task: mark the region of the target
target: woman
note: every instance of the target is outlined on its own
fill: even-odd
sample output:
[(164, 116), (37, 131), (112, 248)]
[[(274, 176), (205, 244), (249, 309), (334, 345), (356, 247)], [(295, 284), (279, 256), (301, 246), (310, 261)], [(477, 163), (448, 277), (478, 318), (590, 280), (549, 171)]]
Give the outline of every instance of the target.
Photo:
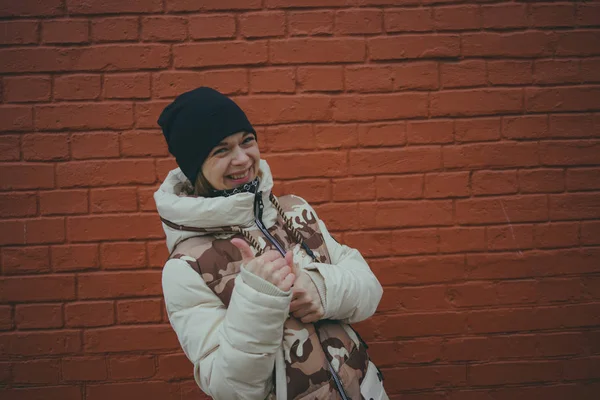
[(267, 163), (261, 159), (255, 131), (244, 113), (232, 100), (212, 89), (201, 87), (181, 95), (163, 111), (158, 121), (168, 145), (180, 168), (171, 171), (154, 196), (166, 235), (167, 245), (171, 254), (163, 270), (163, 288), (168, 316), (184, 351), (194, 365), (194, 378), (204, 392), (216, 399), (387, 399), (378, 370), (368, 359), (366, 346), (348, 324), (366, 319), (374, 313), (382, 294), (381, 286), (358, 251), (339, 244), (331, 236), (312, 208), (301, 197), (285, 196), (278, 199), (271, 193), (273, 179)]

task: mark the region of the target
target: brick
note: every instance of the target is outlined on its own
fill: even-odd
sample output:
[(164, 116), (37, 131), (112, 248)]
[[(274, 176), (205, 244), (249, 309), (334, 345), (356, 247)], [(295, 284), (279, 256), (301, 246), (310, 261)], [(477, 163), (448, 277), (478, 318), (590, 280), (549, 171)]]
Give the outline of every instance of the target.
[(467, 167), (471, 168), (480, 167), (486, 168), (495, 167), (519, 167), (536, 166), (538, 163), (538, 146), (534, 143), (523, 143), (505, 142), (503, 143), (468, 144), (459, 146), (445, 147), (443, 150), (443, 155), (444, 167), (448, 168)]
[(465, 30), (480, 29), (482, 25), (482, 18), (481, 16), (480, 7), (473, 5), (459, 5), (457, 6), (449, 6), (437, 7), (433, 9), (433, 17), (434, 23), (433, 27), (437, 30), (443, 31), (448, 30)]
[(459, 55), (460, 49), (460, 40), (459, 36), (442, 34), (430, 35), (413, 35), (409, 34), (396, 37), (382, 37), (367, 39), (370, 59), (375, 61), (405, 59), (416, 59), (446, 57), (455, 57)]
[(600, 37), (600, 30), (578, 30), (576, 31), (568, 31), (559, 33), (558, 36), (556, 46), (556, 56), (571, 56), (600, 55), (600, 48), (598, 44)]
[[(463, 386), (466, 384), (466, 370), (463, 366), (441, 365), (433, 365), (431, 366), (422, 366), (406, 368), (397, 368), (388, 370), (386, 376), (390, 377), (388, 385), (386, 385), (386, 390), (390, 390), (393, 393), (403, 390), (412, 390), (429, 388), (434, 387)], [(405, 380), (400, 378), (405, 376)]]
[(333, 201), (350, 201), (371, 200), (375, 200), (376, 194), (375, 177), (366, 177), (362, 178), (358, 177), (350, 177), (352, 178), (337, 179), (333, 181)]
[(63, 2), (62, 0), (52, 0), (41, 2), (34, 0), (27, 0), (3, 5), (3, 7), (0, 11), (0, 16), (5, 17), (13, 16), (15, 17), (36, 16), (41, 16), (60, 15), (64, 13)]
[(487, 61), (487, 77), (489, 82), (493, 85), (512, 85), (510, 86), (531, 84), (533, 81), (533, 63), (530, 61), (515, 61), (511, 60), (491, 61)]
[(19, 400), (59, 398), (63, 400), (82, 400), (81, 389), (79, 386), (55, 386), (53, 387), (40, 387), (18, 388), (0, 390), (3, 399), (10, 400)]
[(16, 72), (20, 73), (33, 72), (97, 71), (125, 71), (129, 70), (165, 68), (169, 65), (170, 57), (168, 45), (164, 44), (133, 44), (112, 44), (63, 48), (59, 47), (32, 47), (17, 49), (6, 48), (0, 50), (0, 72)]
[(295, 96), (272, 96), (267, 96), (243, 97), (234, 99), (243, 110), (253, 124), (265, 125), (286, 123), (329, 120), (331, 116), (331, 101), (329, 97), (317, 95)]
[(554, 84), (577, 83), (581, 80), (579, 71), (580, 67), (578, 60), (539, 60), (534, 63), (534, 82), (538, 84)]
[(99, 98), (101, 91), (101, 79), (100, 75), (85, 75), (78, 74), (74, 75), (68, 75), (57, 77), (54, 82), (54, 97), (58, 100), (90, 100)]
[(539, 116), (506, 117), (502, 118), (502, 133), (504, 137), (511, 139), (539, 139), (548, 136), (548, 117), (544, 115)]
[(105, 243), (101, 245), (100, 252), (100, 261), (103, 268), (108, 269), (121, 269), (142, 268), (147, 265), (146, 254), (146, 245), (142, 242), (117, 242), (115, 243)]
[(3, 45), (32, 44), (38, 42), (39, 30), (39, 24), (37, 21), (17, 20), (12, 21), (2, 21), (0, 24), (0, 44)]
[(174, 400), (180, 397), (179, 389), (179, 385), (171, 384), (167, 382), (135, 382), (86, 385), (86, 398), (90, 400), (97, 400), (109, 398), (118, 398), (127, 397), (134, 394), (138, 394), (144, 398), (153, 399), (157, 399)]
[(523, 196), (488, 198), (457, 200), (456, 205), (456, 219), (462, 224), (501, 223), (531, 222), (544, 221), (548, 220), (548, 207), (546, 197), (542, 195), (528, 195)]
[(382, 319), (375, 317), (375, 323), (379, 331), (382, 336), (391, 339), (403, 337), (409, 337), (434, 336), (443, 333), (462, 333), (465, 325), (466, 317), (465, 313), (451, 312), (440, 312), (416, 313), (407, 313), (385, 317), (389, 321), (385, 324)]
[(565, 138), (588, 137), (598, 136), (597, 135), (594, 129), (594, 122), (592, 117), (581, 114), (570, 114), (552, 115), (549, 116), (549, 131), (548, 136), (554, 138)]
[(320, 218), (327, 221), (327, 226), (330, 231), (354, 230), (359, 229), (360, 225), (358, 219), (348, 219), (347, 215), (357, 215), (357, 203), (326, 203), (319, 206), (315, 205), (315, 210)]
[(155, 375), (155, 362), (153, 356), (143, 355), (136, 355), (134, 356), (111, 356), (108, 361), (109, 365), (110, 375), (113, 380), (150, 378)]
[(15, 362), (12, 366), (12, 374), (13, 382), (19, 384), (54, 384), (58, 383), (60, 379), (59, 374), (60, 372), (58, 360), (29, 360), (31, 361)]
[(158, 0), (148, 0), (132, 4), (126, 3), (116, 0), (67, 0), (67, 10), (72, 14), (95, 14), (118, 13), (148, 13), (161, 12), (163, 9), (162, 1)]
[(49, 251), (47, 246), (36, 246), (34, 247), (18, 247), (12, 248), (6, 247), (2, 249), (2, 270), (5, 275), (13, 274), (36, 273), (50, 272)]
[(534, 247), (533, 238), (533, 226), (529, 225), (511, 225), (507, 226), (499, 226), (487, 227), (487, 248), (492, 251), (507, 250), (515, 250), (519, 251), (532, 248)]
[(136, 271), (128, 272), (118, 271), (120, 272), (93, 273), (80, 275), (78, 281), (78, 290), (79, 298), (84, 299), (112, 299), (120, 297), (132, 297), (157, 296), (162, 294), (160, 281), (161, 271)]
[(153, 196), (156, 189), (152, 187), (150, 188), (138, 188), (137, 199), (138, 197), (138, 207), (140, 211), (156, 211), (156, 207)]
[(427, 338), (425, 339), (419, 339), (395, 341), (377, 342), (369, 343), (369, 354), (373, 361), (377, 366), (386, 367), (394, 366), (399, 358), (408, 363), (417, 363), (430, 362), (434, 361), (441, 348), (441, 340), (438, 338)]
[(7, 217), (20, 217), (37, 215), (37, 196), (33, 193), (0, 193), (0, 217), (6, 218)]
[(235, 16), (231, 14), (207, 14), (205, 15), (194, 15), (189, 17), (188, 25), (190, 37), (194, 39), (233, 38), (236, 33), (236, 27)]
[(75, 298), (75, 280), (73, 275), (61, 275), (53, 276), (49, 276), (6, 277), (1, 278), (0, 283), (3, 301), (10, 302), (42, 301), (65, 300), (69, 300)]
[(517, 171), (475, 171), (472, 176), (471, 188), (474, 195), (512, 194), (518, 192)]
[(320, 152), (314, 152), (302, 154), (295, 153), (279, 154), (269, 155), (268, 160), (271, 168), (274, 172), (274, 176), (284, 179), (307, 177), (332, 177), (345, 175), (347, 172), (347, 165), (345, 153), (329, 151), (324, 151)]
[(268, 50), (267, 43), (263, 41), (244, 42), (240, 41), (234, 41), (230, 42), (195, 43), (183, 44), (177, 44), (173, 46), (173, 64), (175, 68), (189, 68), (219, 66), (264, 64), (268, 58)]
[(169, 158), (158, 159), (156, 165), (157, 172), (157, 176), (160, 177), (161, 180), (165, 178), (170, 171), (178, 167), (176, 162), (174, 158), (173, 157), (169, 157)]
[(99, 266), (99, 252), (97, 244), (86, 244), (74, 245), (51, 246), (51, 257), (53, 269), (56, 271), (69, 271), (82, 270), (96, 268)]
[[(154, 78), (152, 84), (154, 96), (160, 98), (175, 97), (182, 93), (196, 88), (200, 86), (207, 86), (212, 87), (224, 94), (228, 95), (244, 93), (248, 93), (248, 78), (246, 70), (242, 69), (224, 69), (226, 70), (202, 71), (165, 71), (154, 74)], [(156, 121), (154, 121), (154, 128), (156, 125)]]
[[(155, 267), (162, 268), (169, 256), (169, 253), (165, 244), (163, 241), (148, 241), (147, 244), (147, 254), (148, 262), (150, 267)], [(306, 196), (308, 202), (310, 197), (311, 196)]]
[(299, 67), (297, 71), (298, 88), (303, 91), (309, 92), (312, 91), (342, 91), (344, 86), (343, 70), (341, 67), (333, 66), (308, 66), (306, 67)]
[(139, 40), (139, 17), (122, 17), (93, 18), (91, 22), (91, 37), (94, 42), (108, 42), (131, 41)]
[(560, 363), (556, 361), (531, 361), (526, 361), (509, 362), (475, 365), (470, 370), (470, 382), (475, 385), (488, 385), (512, 383), (553, 381), (560, 378), (562, 369)]
[(394, 72), (394, 90), (415, 89), (437, 89), (439, 85), (439, 79), (438, 66), (436, 62), (424, 61), (426, 62), (416, 61), (417, 62), (409, 61), (411, 62), (395, 64), (393, 68)]
[(317, 0), (267, 0), (265, 6), (268, 8), (301, 8), (308, 7), (312, 8), (317, 7), (334, 7), (345, 6), (348, 4), (347, 0), (331, 0), (325, 4)]
[(526, 111), (531, 112), (545, 112), (584, 111), (596, 109), (600, 101), (600, 87), (562, 87), (558, 88), (533, 88), (525, 90)]
[(241, 14), (239, 18), (240, 28), (240, 32), (243, 37), (250, 38), (275, 37), (282, 37), (285, 33), (286, 20), (284, 11), (265, 11), (263, 12), (254, 12)]
[(543, 248), (576, 247), (579, 243), (579, 224), (575, 223), (552, 223), (548, 224), (536, 225), (534, 228), (534, 243), (537, 248)]
[(538, 285), (538, 298), (540, 303), (564, 302), (566, 301), (571, 302), (580, 301), (585, 295), (585, 290), (586, 284), (579, 278), (568, 278), (564, 279), (562, 278), (554, 279), (550, 278), (541, 280)]
[(495, 360), (507, 357), (531, 357), (535, 356), (536, 337), (532, 335), (511, 334), (509, 335), (482, 337), (466, 337), (450, 339), (444, 343), (442, 353), (444, 358), (453, 361), (462, 361), (477, 360), (478, 362), (491, 360)]
[(166, 3), (166, 10), (171, 11), (196, 11), (229, 10), (245, 10), (258, 9), (262, 7), (261, 0), (206, 0), (200, 3), (192, 0), (168, 0)]
[(90, 211), (93, 213), (105, 213), (116, 212), (137, 211), (137, 194), (135, 188), (106, 188), (104, 189), (92, 189), (90, 192)]
[(0, 131), (20, 131), (31, 130), (33, 127), (33, 119), (32, 108), (27, 106), (5, 106), (0, 107), (0, 121), (2, 121), (2, 127), (0, 127)]
[(342, 35), (350, 35), (357, 34), (362, 35), (377, 34), (382, 31), (383, 23), (383, 14), (381, 10), (375, 9), (360, 8), (358, 9), (345, 10), (337, 11), (335, 15), (335, 32)]
[(443, 63), (440, 65), (441, 75), (441, 85), (445, 88), (473, 87), (482, 86), (487, 86), (487, 78), (486, 65), (485, 61), (479, 60), (469, 60), (453, 63)]
[(266, 131), (266, 144), (270, 151), (274, 152), (296, 150), (309, 150), (315, 148), (315, 136), (313, 126), (306, 124), (302, 124), (300, 125), (288, 125), (268, 128)]
[(577, 4), (575, 12), (576, 24), (579, 26), (585, 26), (587, 25), (592, 26), (597, 25), (597, 17), (599, 10), (600, 5), (592, 3), (588, 3), (586, 4)]
[(60, 243), (64, 241), (65, 237), (65, 229), (64, 218), (60, 217), (45, 217), (37, 219), (29, 219), (25, 221), (25, 243), (28, 244), (55, 243)]
[(115, 310), (113, 302), (109, 301), (97, 301), (93, 302), (83, 302), (67, 303), (65, 306), (65, 316), (66, 326), (71, 327), (94, 327), (110, 325), (114, 324), (115, 320)]
[(588, 190), (600, 189), (600, 169), (596, 168), (582, 168), (580, 169), (568, 169), (566, 177), (567, 188), (569, 191)]
[(22, 136), (21, 143), (23, 158), (28, 161), (40, 161), (63, 160), (69, 158), (69, 150), (68, 135), (64, 134), (27, 134)]
[(82, 19), (70, 19), (66, 20), (54, 20), (42, 21), (41, 29), (42, 35), (42, 43), (49, 44), (62, 44), (85, 43), (89, 41), (89, 21)]
[(467, 172), (450, 172), (448, 173), (429, 173), (425, 175), (424, 184), (424, 194), (426, 198), (466, 197), (470, 194), (469, 181), (469, 176)]
[(250, 70), (250, 85), (252, 93), (294, 93), (296, 86), (295, 70), (291, 68), (268, 68), (264, 69)]
[(442, 200), (438, 201), (405, 201), (379, 202), (377, 207), (369, 203), (359, 203), (358, 218), (361, 228), (390, 228), (451, 225), (452, 219), (452, 205), (450, 201)]
[(518, 170), (519, 188), (522, 193), (545, 193), (562, 192), (565, 187), (564, 171), (557, 169), (535, 169), (533, 170)]
[(15, 309), (15, 323), (18, 329), (59, 328), (63, 326), (62, 305), (58, 304), (18, 304)]
[[(14, 323), (13, 325), (12, 307), (8, 305), (0, 306), (0, 331), (5, 330), (12, 330)], [(9, 379), (9, 376), (4, 375), (0, 375), (4, 382)], [(5, 374), (9, 374), (8, 368), (5, 369)]]
[[(125, 214), (121, 215), (85, 216), (78, 216), (70, 217), (67, 222), (68, 237), (70, 241), (87, 242), (102, 240), (125, 240), (141, 238), (145, 239), (150, 238), (158, 239), (164, 237), (160, 224), (155, 215), (132, 215)], [(119, 229), (115, 230), (116, 225)]]
[(369, 263), (374, 272), (379, 278), (383, 285), (414, 284), (436, 283), (452, 281), (462, 279), (466, 276), (465, 265), (465, 260), (463, 255), (448, 255), (444, 256), (420, 256), (380, 259), (373, 259)]
[(554, 44), (553, 34), (540, 31), (529, 31), (527, 32), (503, 33), (482, 32), (474, 33), (464, 33), (462, 36), (462, 43), (461, 52), (463, 56), (470, 57), (492, 57), (499, 56), (504, 57), (519, 58), (552, 56)]
[(290, 11), (287, 16), (288, 20), (288, 29), (291, 36), (307, 36), (330, 35), (333, 33), (334, 17), (334, 13), (327, 10), (311, 10), (307, 11)]
[(393, 71), (390, 67), (370, 66), (360, 66), (356, 67), (347, 67), (345, 70), (345, 86), (347, 91), (367, 92), (381, 92), (392, 91), (394, 82), (393, 75)]
[(563, 249), (552, 251), (528, 251), (521, 254), (515, 253), (494, 253), (479, 255), (467, 255), (467, 264), (469, 268), (469, 279), (492, 279), (525, 278), (561, 275), (565, 274), (564, 265), (569, 265), (569, 273), (575, 274), (594, 271), (597, 263), (593, 258), (598, 256), (598, 251), (586, 249), (580, 250)]
[(0, 334), (0, 344), (3, 349), (3, 353), (10, 356), (29, 356), (31, 357), (45, 355), (58, 355), (78, 352), (82, 349), (81, 335), (79, 331), (71, 330), (61, 330), (59, 331), (21, 332), (18, 331)]
[(59, 187), (92, 186), (97, 186), (118, 185), (142, 183), (154, 183), (155, 179), (154, 163), (153, 160), (101, 160), (96, 161), (77, 161), (62, 163), (57, 166), (57, 179)]
[(347, 38), (326, 39), (322, 38), (298, 38), (296, 39), (276, 40), (270, 41), (269, 56), (269, 60), (274, 64), (278, 64), (299, 63), (303, 64), (310, 63), (325, 63), (361, 62), (364, 60), (366, 51), (363, 39)]
[(314, 127), (315, 133), (315, 143), (317, 148), (322, 149), (333, 148), (356, 147), (358, 142), (358, 134), (356, 125), (338, 125), (340, 124), (332, 125), (326, 124), (328, 125), (317, 125)]
[(14, 135), (2, 135), (0, 138), (0, 161), (16, 161), (20, 160), (20, 136)]
[(68, 381), (103, 381), (107, 379), (107, 369), (105, 357), (84, 356), (86, 357), (70, 357), (62, 359), (61, 367), (63, 380)]
[(333, 101), (333, 119), (337, 121), (349, 122), (350, 121), (369, 121), (391, 119), (397, 119), (420, 116), (426, 116), (427, 112), (427, 95), (423, 93), (395, 93), (393, 94), (376, 94), (360, 96), (352, 96), (348, 95), (335, 97)]
[(405, 123), (391, 122), (384, 123), (364, 124), (359, 125), (358, 134), (358, 141), (361, 146), (372, 146), (376, 147), (385, 146), (392, 146), (403, 145), (407, 143), (406, 132), (407, 128)]
[(456, 119), (454, 128), (455, 132), (455, 139), (460, 142), (470, 142), (493, 141), (500, 139), (501, 118), (478, 118), (476, 119)]
[(80, 129), (88, 130), (99, 129), (123, 129), (130, 128), (133, 123), (133, 108), (131, 104), (127, 103), (88, 103), (86, 104), (57, 104), (37, 107), (35, 124), (38, 129), (47, 130)]
[[(305, 179), (301, 180), (296, 180), (288, 182), (283, 182), (277, 185), (278, 187), (282, 188), (282, 194), (293, 194), (301, 197), (312, 204), (325, 202), (331, 200), (331, 184), (329, 180), (323, 179)], [(167, 255), (165, 257), (157, 258), (156, 264), (162, 266)], [(156, 251), (163, 250), (163, 246), (161, 246), (157, 249), (152, 252)]]
[[(85, 350), (91, 353), (120, 352), (142, 350), (178, 350), (180, 346), (176, 336), (171, 327), (167, 325), (143, 325), (141, 326), (118, 326), (84, 331)], [(106, 397), (97, 397), (100, 399)]]
[(20, 220), (0, 220), (0, 227), (2, 228), (0, 231), (0, 244), (4, 245), (17, 244), (24, 244), (26, 239), (25, 230), (25, 225), (24, 221)]
[(542, 165), (563, 165), (567, 166), (572, 165), (594, 165), (598, 164), (600, 143), (593, 141), (560, 141), (556, 140), (551, 142), (544, 142), (540, 143), (540, 161)]
[(484, 115), (502, 113), (520, 113), (523, 109), (523, 97), (521, 89), (471, 89), (473, 90), (451, 91), (445, 91), (437, 93), (432, 93), (431, 100), (431, 110), (430, 114), (433, 116), (467, 116)]
[(193, 366), (184, 354), (180, 353), (178, 354), (174, 354), (160, 355), (158, 358), (158, 365), (157, 376), (165, 380), (175, 380), (188, 378), (191, 374), (193, 370)]
[(385, 31), (389, 33), (402, 32), (426, 32), (434, 29), (433, 14), (431, 8), (393, 8), (385, 10), (384, 19), (384, 23)]
[(71, 135), (71, 139), (70, 141), (72, 158), (76, 160), (99, 158), (114, 158), (119, 156), (119, 134), (111, 132), (88, 132), (84, 133), (75, 133)]
[(439, 147), (430, 146), (410, 148), (410, 147), (397, 149), (363, 150), (351, 150), (349, 156), (349, 172), (354, 175), (366, 175), (386, 173), (398, 173), (421, 172), (435, 170), (441, 167), (441, 153)]
[(450, 120), (428, 120), (424, 121), (420, 121), (408, 122), (407, 127), (407, 138), (409, 144), (437, 144), (450, 143), (453, 141), (454, 133), (454, 123)]
[(109, 99), (126, 99), (130, 98), (139, 99), (150, 98), (150, 74), (142, 73), (137, 73), (135, 74), (127, 74), (105, 75), (103, 88), (104, 90), (104, 98)]
[(144, 323), (157, 322), (161, 322), (162, 316), (162, 308), (161, 299), (145, 299), (143, 300), (125, 300), (117, 302), (117, 319), (120, 324)]
[(445, 253), (454, 253), (476, 251), (483, 251), (486, 249), (485, 230), (484, 228), (473, 227), (467, 228), (440, 228), (438, 232), (439, 236), (439, 244), (440, 252)]
[(3, 95), (6, 102), (42, 102), (50, 100), (51, 92), (51, 79), (46, 76), (18, 76), (14, 77), (4, 77), (3, 84)]
[[(407, 199), (412, 199), (421, 198), (423, 195), (423, 179), (422, 175), (403, 175), (399, 176), (376, 176), (376, 195), (377, 199), (382, 200)], [(362, 178), (366, 180), (370, 178)]]
[(595, 192), (593, 193), (553, 194), (549, 196), (550, 198), (550, 218), (553, 220), (569, 220), (590, 219), (599, 218), (600, 214), (600, 194)]
[(155, 16), (151, 17), (146, 17), (141, 19), (141, 39), (145, 41), (152, 41), (156, 42), (167, 41), (183, 41), (187, 39), (188, 35), (187, 19), (182, 17), (168, 16)]
[(482, 22), (482, 26), (487, 29), (509, 29), (527, 27), (528, 25), (527, 5), (525, 4), (501, 3), (503, 4), (483, 5), (481, 8)]

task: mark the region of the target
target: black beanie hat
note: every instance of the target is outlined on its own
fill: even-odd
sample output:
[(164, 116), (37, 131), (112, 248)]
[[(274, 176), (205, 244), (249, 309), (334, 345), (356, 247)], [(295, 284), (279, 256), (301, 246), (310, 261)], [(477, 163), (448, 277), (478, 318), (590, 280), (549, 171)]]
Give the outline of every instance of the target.
[(205, 87), (198, 88), (181, 94), (163, 110), (158, 120), (168, 145), (169, 152), (175, 157), (178, 165), (187, 178), (194, 184), (204, 162), (213, 148), (225, 138), (239, 132), (245, 132), (256, 133), (242, 109), (231, 99), (211, 88)]

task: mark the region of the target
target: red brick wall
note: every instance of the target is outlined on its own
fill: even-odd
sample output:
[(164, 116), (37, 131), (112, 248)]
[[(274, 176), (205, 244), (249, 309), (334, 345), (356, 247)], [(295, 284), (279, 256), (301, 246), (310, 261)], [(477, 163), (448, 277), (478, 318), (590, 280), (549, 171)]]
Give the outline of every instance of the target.
[(513, 2), (434, 0), (1, 0), (0, 5), (0, 219), (1, 270), (0, 285), (0, 398), (8, 400), (199, 399), (190, 364), (180, 352), (161, 303), (160, 273), (167, 253), (151, 195), (173, 164), (155, 122), (161, 109), (180, 91), (207, 84), (235, 97), (258, 128), (260, 145), (277, 178), (277, 193), (298, 193), (311, 201), (338, 239), (363, 251), (386, 291), (376, 317), (358, 325), (376, 362), (384, 369), (391, 398), (416, 399), (591, 399), (600, 394), (600, 2)]

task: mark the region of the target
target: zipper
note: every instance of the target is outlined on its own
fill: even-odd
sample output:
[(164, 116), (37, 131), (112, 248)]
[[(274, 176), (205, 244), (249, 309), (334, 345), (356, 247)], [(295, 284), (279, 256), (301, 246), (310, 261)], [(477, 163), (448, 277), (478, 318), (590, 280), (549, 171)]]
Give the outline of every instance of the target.
[[(262, 198), (262, 192), (258, 190), (255, 194), (254, 207), (254, 211), (255, 223), (261, 232), (275, 247), (280, 254), (285, 257), (286, 252), (272, 235), (268, 231), (262, 221), (262, 217), (264, 208), (264, 204)], [(338, 375), (334, 369), (326, 354), (324, 355), (330, 372), (342, 400), (350, 400), (345, 391)], [(303, 241), (302, 246), (313, 259), (316, 259), (313, 253)], [(315, 329), (318, 335), (318, 328), (315, 324)], [(325, 350), (322, 346), (324, 354)]]

